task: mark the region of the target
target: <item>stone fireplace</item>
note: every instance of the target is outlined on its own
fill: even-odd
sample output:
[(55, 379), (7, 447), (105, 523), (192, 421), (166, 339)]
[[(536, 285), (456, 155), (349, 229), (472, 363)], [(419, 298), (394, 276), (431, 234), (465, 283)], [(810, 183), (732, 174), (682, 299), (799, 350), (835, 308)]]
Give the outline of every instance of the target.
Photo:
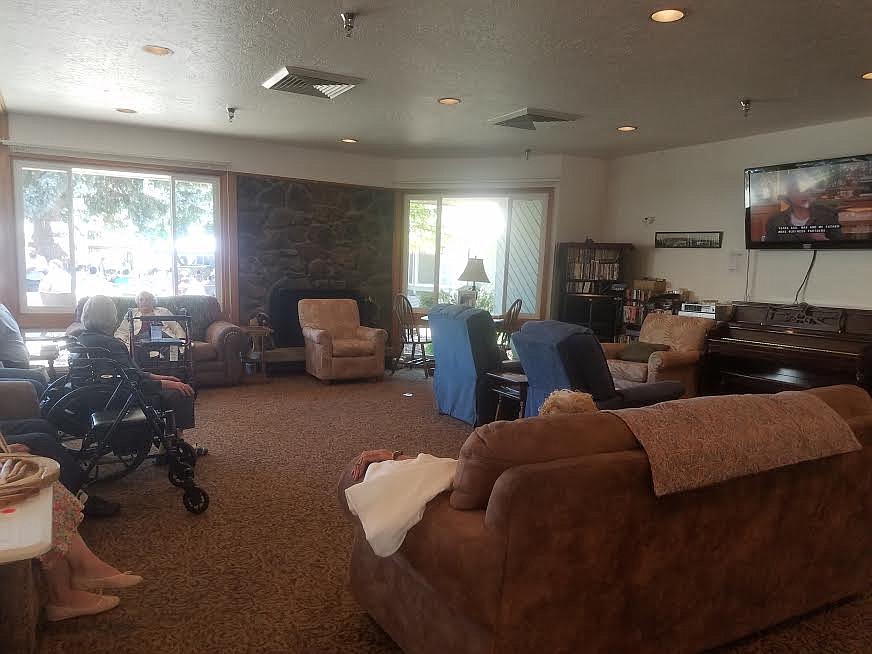
[(350, 297), (359, 300), (362, 322), (390, 329), (393, 237), (395, 192), (389, 190), (310, 181), (303, 181), (239, 174), (237, 184), (237, 200), (239, 261), (240, 321), (246, 321), (256, 310), (274, 314), (274, 326), (281, 331), (274, 339), (278, 348), (299, 348), (299, 325), (293, 326), (297, 301), (303, 297)]

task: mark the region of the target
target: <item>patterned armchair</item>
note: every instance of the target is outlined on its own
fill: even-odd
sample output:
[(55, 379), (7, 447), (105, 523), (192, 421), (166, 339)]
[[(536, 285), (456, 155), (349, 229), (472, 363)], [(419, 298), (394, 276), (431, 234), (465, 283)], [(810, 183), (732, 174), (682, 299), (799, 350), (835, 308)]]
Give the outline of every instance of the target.
[(306, 369), (308, 373), (325, 382), (342, 379), (382, 378), (385, 368), (385, 344), (387, 336), (386, 330), (361, 326), (357, 301), (352, 299), (303, 299), (298, 302), (298, 312), (305, 343)]
[[(234, 385), (239, 383), (243, 372), (241, 354), (247, 342), (240, 328), (223, 319), (221, 308), (216, 298), (209, 296), (170, 296), (157, 298), (156, 305), (167, 309), (174, 314), (178, 314), (185, 308), (191, 319), (192, 358), (195, 383), (202, 385)], [(129, 308), (135, 308), (135, 297), (110, 297), (115, 302), (119, 326)], [(80, 321), (84, 304), (88, 298), (83, 296), (77, 304), (74, 323), (67, 328), (67, 335), (75, 335), (83, 329)]]
[(679, 316), (668, 313), (651, 313), (644, 320), (640, 335), (640, 342), (670, 346), (668, 350), (653, 352), (646, 362), (620, 360), (620, 354), (628, 345), (619, 343), (602, 343), (612, 375), (616, 380), (635, 383), (652, 383), (667, 380), (679, 381), (684, 384), (686, 391), (684, 397), (695, 397), (698, 391), (700, 363), (707, 333), (715, 326), (716, 321), (702, 318)]

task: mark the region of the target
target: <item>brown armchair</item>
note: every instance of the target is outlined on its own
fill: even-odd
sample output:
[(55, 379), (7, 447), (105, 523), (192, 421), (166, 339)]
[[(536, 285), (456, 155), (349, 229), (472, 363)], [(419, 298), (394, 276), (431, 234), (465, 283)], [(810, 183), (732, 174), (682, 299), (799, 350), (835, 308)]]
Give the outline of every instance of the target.
[(651, 313), (644, 320), (640, 334), (640, 342), (667, 345), (670, 349), (652, 353), (647, 362), (625, 361), (620, 359), (620, 354), (628, 345), (621, 343), (602, 343), (612, 376), (617, 380), (632, 383), (651, 383), (668, 380), (678, 381), (684, 384), (686, 391), (684, 397), (697, 396), (699, 381), (699, 365), (708, 331), (716, 325), (714, 320), (674, 315), (667, 313)]
[(385, 366), (385, 343), (388, 336), (384, 329), (361, 327), (357, 302), (351, 299), (305, 299), (298, 302), (299, 317), (305, 342), (306, 371), (324, 382), (341, 379), (382, 378)]
[[(243, 370), (241, 355), (248, 342), (239, 327), (223, 319), (221, 308), (216, 298), (209, 296), (172, 296), (157, 298), (157, 305), (168, 309), (171, 313), (178, 314), (184, 308), (191, 318), (192, 355), (194, 380), (197, 385), (235, 385), (241, 381)], [(134, 297), (111, 297), (115, 304), (120, 325), (128, 309), (136, 307)], [(75, 335), (82, 330), (81, 319), (82, 309), (88, 297), (83, 297), (77, 304), (74, 323), (67, 328), (67, 335)]]

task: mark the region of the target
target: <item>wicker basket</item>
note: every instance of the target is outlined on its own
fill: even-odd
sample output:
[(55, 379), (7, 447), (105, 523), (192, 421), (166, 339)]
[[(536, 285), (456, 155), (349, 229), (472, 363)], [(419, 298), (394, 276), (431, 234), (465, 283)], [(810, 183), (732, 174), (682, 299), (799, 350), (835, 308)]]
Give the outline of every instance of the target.
[(36, 494), (41, 490), (58, 480), (60, 472), (60, 465), (55, 460), (24, 453), (9, 453), (4, 439), (0, 434), (0, 508), (18, 503)]

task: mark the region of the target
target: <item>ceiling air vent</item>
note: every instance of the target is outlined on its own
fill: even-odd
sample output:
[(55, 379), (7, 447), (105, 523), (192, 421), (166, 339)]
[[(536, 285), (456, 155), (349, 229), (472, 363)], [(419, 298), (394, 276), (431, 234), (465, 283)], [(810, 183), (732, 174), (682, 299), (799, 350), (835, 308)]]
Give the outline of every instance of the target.
[(340, 95), (354, 88), (362, 81), (361, 79), (298, 68), (283, 67), (261, 85), (267, 89), (328, 99), (334, 99)]
[(526, 107), (525, 108), (500, 116), (490, 119), (489, 124), (528, 130), (536, 130), (535, 123), (560, 122), (566, 122), (578, 120), (578, 115), (536, 108)]

